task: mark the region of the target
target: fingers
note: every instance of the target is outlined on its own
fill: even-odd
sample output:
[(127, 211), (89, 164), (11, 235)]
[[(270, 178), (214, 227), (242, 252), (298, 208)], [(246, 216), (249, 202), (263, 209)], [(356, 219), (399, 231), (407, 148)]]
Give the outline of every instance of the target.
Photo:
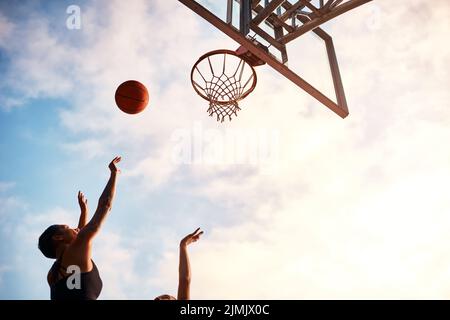
[(121, 161), (121, 157), (120, 156), (116, 156), (110, 163), (108, 167), (109, 167), (111, 171), (120, 173), (120, 171), (116, 166), (117, 163)]
[(85, 204), (87, 207), (87, 204), (88, 200), (86, 199), (84, 194), (80, 191), (78, 191), (78, 200), (80, 205), (83, 204)]
[(204, 232), (199, 230), (201, 229), (199, 228), (197, 228), (193, 233), (189, 234), (184, 238), (182, 239), (180, 244), (183, 246), (185, 246), (197, 241)]
[(197, 241), (204, 232), (202, 230), (201, 232), (193, 236), (194, 241)]
[(191, 236), (195, 236), (196, 234), (200, 229), (200, 228), (201, 227), (197, 228), (194, 232), (189, 235)]
[(114, 164), (120, 162), (121, 160), (121, 156), (117, 156), (112, 160), (112, 164), (113, 162)]
[(199, 228), (197, 228), (191, 235), (190, 233), (190, 237), (194, 242), (197, 241), (204, 232), (199, 230), (201, 229)]
[(202, 231), (197, 234), (193, 235), (193, 237), (198, 239), (204, 232)]

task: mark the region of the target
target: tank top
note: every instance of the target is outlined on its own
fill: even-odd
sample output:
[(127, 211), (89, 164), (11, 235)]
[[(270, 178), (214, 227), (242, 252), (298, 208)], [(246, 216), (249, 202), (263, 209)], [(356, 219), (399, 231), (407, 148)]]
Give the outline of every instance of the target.
[(103, 286), (97, 267), (91, 259), (93, 266), (92, 271), (80, 273), (80, 288), (78, 289), (74, 288), (70, 289), (67, 284), (67, 280), (72, 275), (65, 275), (62, 270), (63, 266), (58, 258), (52, 266), (51, 271), (57, 280), (58, 274), (62, 275), (63, 277), (54, 283), (50, 285), (51, 296), (51, 300), (96, 300), (100, 294)]

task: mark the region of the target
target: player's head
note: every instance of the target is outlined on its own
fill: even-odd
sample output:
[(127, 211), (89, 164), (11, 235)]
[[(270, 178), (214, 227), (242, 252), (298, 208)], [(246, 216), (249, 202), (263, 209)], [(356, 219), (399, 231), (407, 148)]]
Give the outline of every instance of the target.
[(45, 256), (49, 258), (55, 259), (56, 257), (57, 248), (61, 245), (69, 244), (73, 242), (76, 238), (78, 234), (79, 230), (78, 228), (74, 229), (66, 225), (52, 225), (45, 230), (41, 235), (38, 242), (38, 247)]
[(172, 296), (167, 294), (163, 294), (163, 295), (158, 296), (153, 300), (177, 300), (176, 298)]

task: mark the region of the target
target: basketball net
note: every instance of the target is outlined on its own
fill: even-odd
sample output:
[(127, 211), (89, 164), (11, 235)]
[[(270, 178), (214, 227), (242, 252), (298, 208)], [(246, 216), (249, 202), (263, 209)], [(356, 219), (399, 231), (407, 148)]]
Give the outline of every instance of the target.
[[(233, 51), (224, 49), (212, 51), (200, 57), (192, 69), (191, 74), (191, 80), (194, 88), (201, 97), (209, 101), (209, 107), (207, 111), (210, 116), (216, 115), (217, 121), (223, 122), (227, 118), (231, 121), (232, 115), (237, 116), (237, 112), (241, 109), (237, 103), (254, 90), (257, 81), (256, 72), (251, 64), (239, 56)], [(234, 59), (237, 63), (234, 69), (233, 64), (230, 60), (227, 64), (227, 56), (229, 60)]]

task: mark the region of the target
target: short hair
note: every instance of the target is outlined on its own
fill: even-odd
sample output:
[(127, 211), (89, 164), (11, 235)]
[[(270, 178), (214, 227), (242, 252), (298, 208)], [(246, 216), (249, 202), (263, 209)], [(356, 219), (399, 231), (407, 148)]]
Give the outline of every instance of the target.
[(158, 296), (153, 300), (177, 300), (176, 298), (168, 294), (164, 294), (162, 295)]
[(59, 225), (53, 225), (49, 227), (40, 235), (38, 243), (38, 247), (40, 250), (47, 258), (56, 259), (56, 248), (55, 243), (53, 239), (53, 236), (59, 231), (60, 227)]

